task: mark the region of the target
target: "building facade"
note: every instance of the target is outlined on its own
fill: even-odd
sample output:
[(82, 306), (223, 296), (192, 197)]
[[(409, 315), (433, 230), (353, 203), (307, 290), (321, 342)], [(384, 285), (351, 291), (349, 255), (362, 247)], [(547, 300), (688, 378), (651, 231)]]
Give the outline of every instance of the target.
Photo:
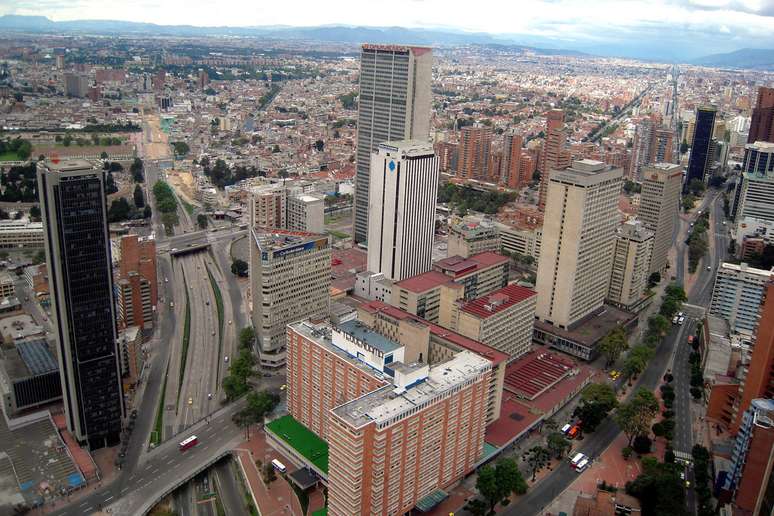
[(717, 108), (713, 106), (701, 106), (696, 109), (695, 127), (691, 144), (691, 148), (683, 191), (686, 192), (691, 181), (695, 179), (706, 182), (708, 173), (713, 162), (714, 149), (713, 140), (713, 133), (717, 112)]
[(759, 141), (774, 142), (774, 88), (768, 87), (759, 87), (758, 94), (755, 107), (753, 107), (747, 143), (754, 143)]
[(770, 221), (774, 221), (774, 143), (762, 142), (745, 145), (745, 155), (740, 178), (737, 183), (732, 210), (732, 216), (736, 221), (748, 217)]
[(638, 217), (644, 224), (646, 228), (654, 233), (652, 256), (650, 260), (650, 272), (663, 272), (668, 264), (668, 253), (672, 245), (674, 229), (679, 212), (680, 194), (682, 179), (682, 171), (681, 166), (667, 163), (657, 163), (643, 168), (642, 181), (642, 187), (638, 212)]
[(132, 326), (137, 326), (146, 331), (153, 329), (155, 310), (158, 303), (156, 250), (155, 239), (146, 237), (141, 238), (136, 235), (128, 235), (121, 238), (120, 244), (121, 254), (118, 278), (116, 282), (118, 293), (118, 316), (119, 325), (122, 329)]
[(758, 325), (759, 313), (765, 287), (774, 272), (750, 267), (744, 263), (739, 265), (725, 262), (718, 266), (709, 313), (727, 320), (733, 332), (748, 335), (752, 335)]
[(570, 162), (571, 158), (569, 153), (565, 148), (567, 138), (564, 129), (565, 116), (564, 111), (555, 109), (548, 112), (546, 116), (547, 120), (546, 133), (545, 139), (541, 151), (538, 166), (538, 170), (541, 175), (539, 194), (539, 209), (544, 211), (547, 200), (549, 177), (552, 170), (560, 170), (570, 166)]
[(755, 399), (744, 413), (731, 456), (730, 490), (734, 492), (735, 514), (747, 516), (771, 514), (774, 509), (774, 500), (771, 496), (769, 487), (774, 469), (774, 399)]
[(430, 113), (431, 104), (432, 48), (389, 45), (366, 44), (361, 47), (356, 156), (356, 176), (353, 221), (353, 235), (356, 243), (365, 243), (368, 237), (368, 227), (371, 156), (383, 142), (415, 139), (426, 140), (429, 135)]
[(501, 247), (500, 242), (500, 238), (497, 227), (494, 223), (484, 219), (480, 221), (460, 221), (459, 223), (450, 225), (447, 243), (447, 256), (459, 256), (466, 258), (484, 252), (499, 252)]
[(39, 222), (32, 222), (21, 220), (4, 220), (0, 222), (0, 248), (6, 249), (23, 248), (44, 248), (44, 235), (43, 224)]
[(607, 297), (608, 302), (629, 311), (633, 311), (643, 300), (643, 295), (647, 287), (650, 273), (650, 261), (653, 249), (654, 233), (646, 229), (640, 221), (629, 220), (617, 228), (614, 246), (614, 252), (610, 279)]
[(281, 367), (285, 364), (286, 325), (310, 317), (327, 316), (329, 309), (331, 274), (331, 252), (328, 237), (324, 235), (283, 230), (271, 230), (251, 229), (249, 234), (250, 246), (249, 274), (251, 283), (252, 307), (252, 322), (256, 332), (261, 366), (273, 369)]
[(458, 157), (457, 177), (463, 179), (468, 179), (482, 181), (488, 181), (488, 176), (487, 172), (490, 161), (492, 134), (492, 128), (484, 126), (466, 126), (461, 129)]
[(568, 328), (602, 306), (608, 290), (616, 226), (618, 222), (617, 205), (621, 187), (623, 171), (593, 160), (578, 160), (568, 170), (552, 171), (548, 185), (548, 196), (538, 268), (536, 289), (538, 293), (536, 316), (542, 321), (563, 328)]
[(428, 271), (432, 262), (432, 251), (435, 229), (435, 212), (439, 177), (438, 160), (430, 144), (417, 141), (399, 141), (380, 144), (377, 151), (372, 155), (370, 175), (368, 249), (367, 257), (368, 269), (373, 272), (383, 273), (387, 279), (396, 281)]
[(94, 169), (88, 162), (73, 160), (56, 163), (38, 163), (38, 181), (44, 226), (46, 230), (46, 253), (52, 297), (52, 318), (58, 343), (63, 399), (68, 428), (78, 441), (86, 443), (93, 449), (117, 444), (120, 440), (125, 408), (121, 385), (120, 356), (117, 346), (117, 334), (113, 298), (113, 284), (104, 187), (105, 171)]

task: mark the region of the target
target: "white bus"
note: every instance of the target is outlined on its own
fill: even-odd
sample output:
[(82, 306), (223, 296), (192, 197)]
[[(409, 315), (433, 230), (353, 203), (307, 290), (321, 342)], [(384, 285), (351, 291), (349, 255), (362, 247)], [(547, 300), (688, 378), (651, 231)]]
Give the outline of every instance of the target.
[(286, 469), (285, 465), (276, 459), (272, 459), (272, 465), (275, 469), (281, 473), (285, 473)]

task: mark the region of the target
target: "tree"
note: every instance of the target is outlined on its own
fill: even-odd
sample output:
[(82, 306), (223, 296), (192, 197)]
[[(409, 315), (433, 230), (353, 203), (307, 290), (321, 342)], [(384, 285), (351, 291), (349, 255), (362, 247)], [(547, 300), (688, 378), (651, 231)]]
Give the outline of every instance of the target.
[(46, 261), (45, 251), (43, 250), (38, 250), (33, 257), (32, 262), (33, 260), (33, 264), (40, 264)]
[(640, 455), (649, 454), (651, 450), (652, 440), (647, 436), (643, 435), (639, 435), (635, 437), (632, 445), (632, 449)]
[(318, 138), (314, 144), (315, 149), (319, 152), (323, 152), (324, 148), (325, 145), (323, 140), (319, 139)]
[(473, 504), (473, 511), (480, 511), (479, 514), (494, 514), (494, 510), (497, 504), (507, 505), (509, 496), (513, 493), (522, 494), (526, 492), (527, 486), (514, 460), (507, 458), (501, 458), (494, 466), (486, 465), (479, 469), (477, 474), (476, 487), (479, 493), (484, 499), (483, 504)]
[(560, 459), (563, 456), (565, 452), (571, 448), (571, 444), (566, 438), (564, 434), (560, 432), (552, 432), (547, 436), (546, 443), (546, 447), (554, 458)]
[(581, 421), (581, 426), (584, 432), (593, 432), (607, 416), (617, 405), (617, 401), (614, 389), (608, 383), (594, 383), (586, 386), (581, 395), (581, 401), (574, 411), (573, 416)]
[(239, 349), (247, 348), (245, 349), (251, 349), (255, 342), (255, 338), (256, 336), (255, 331), (251, 325), (242, 329), (239, 334)]
[(112, 223), (127, 220), (128, 217), (131, 210), (129, 203), (125, 198), (121, 197), (112, 201), (111, 205), (108, 212), (108, 221)]
[(232, 262), (231, 271), (232, 273), (240, 277), (247, 277), (249, 268), (248, 263), (240, 259), (236, 259)]
[(628, 446), (632, 446), (635, 437), (646, 434), (650, 426), (650, 422), (657, 413), (659, 408), (659, 404), (653, 393), (641, 387), (635, 394), (631, 400), (620, 405), (614, 416), (615, 421), (628, 438)]
[(598, 346), (599, 351), (606, 356), (606, 366), (608, 367), (615, 363), (622, 352), (629, 348), (625, 331), (622, 327), (617, 327), (605, 336), (601, 341)]
[(206, 228), (208, 224), (208, 220), (206, 215), (201, 213), (197, 215), (197, 222), (198, 226), (202, 229)]
[(682, 516), (686, 514), (685, 503), (685, 492), (683, 483), (678, 474), (676, 465), (660, 463), (651, 457), (647, 457), (642, 460), (643, 472), (633, 481), (626, 483), (626, 492), (639, 499), (642, 505), (642, 514), (658, 516)]
[(525, 453), (523, 460), (527, 462), (532, 475), (532, 481), (534, 481), (536, 477), (536, 473), (539, 471), (549, 463), (551, 455), (547, 448), (540, 446), (534, 446)]
[(136, 184), (133, 194), (133, 199), (135, 207), (140, 208), (144, 208), (145, 204), (144, 194), (142, 188), (139, 184)]
[(174, 151), (177, 156), (184, 156), (188, 154), (190, 150), (190, 148), (188, 144), (184, 142), (179, 141), (177, 142), (173, 142), (172, 144)]
[(144, 166), (142, 160), (139, 158), (134, 158), (134, 159), (130, 167), (130, 171), (133, 177), (133, 180), (138, 183), (144, 183)]
[(661, 276), (659, 272), (657, 271), (651, 274), (648, 279), (648, 284), (649, 288), (651, 288), (658, 284), (661, 280)]
[(150, 206), (146, 204), (143, 211), (143, 217), (144, 219), (148, 219), (150, 218), (152, 214), (152, 210)]
[(706, 187), (703, 181), (697, 178), (693, 178), (689, 183), (688, 188), (693, 195), (697, 197), (702, 195), (705, 191)]
[(40, 221), (41, 217), (41, 213), (40, 209), (37, 205), (30, 207), (30, 210), (29, 214), (32, 220), (36, 221)]
[(669, 331), (670, 327), (670, 323), (668, 319), (662, 315), (658, 314), (651, 316), (648, 320), (648, 330), (661, 336), (665, 335)]

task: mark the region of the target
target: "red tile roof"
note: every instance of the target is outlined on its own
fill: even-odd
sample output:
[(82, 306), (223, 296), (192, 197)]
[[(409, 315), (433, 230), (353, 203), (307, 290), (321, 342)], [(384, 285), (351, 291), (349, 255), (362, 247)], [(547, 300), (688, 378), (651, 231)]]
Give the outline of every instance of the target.
[(461, 310), (481, 318), (487, 318), (512, 306), (536, 296), (536, 292), (532, 289), (514, 284), (511, 284), (467, 303), (462, 306)]
[(396, 283), (398, 287), (417, 293), (421, 293), (440, 286), (451, 281), (449, 277), (442, 273), (437, 271), (429, 271), (424, 273), (405, 279)]
[(464, 336), (453, 331), (432, 323), (398, 308), (380, 301), (370, 301), (359, 306), (370, 313), (382, 313), (397, 320), (401, 320), (410, 319), (425, 325), (429, 327), (431, 333), (460, 347), (471, 351), (488, 359), (496, 366), (502, 362), (508, 360), (509, 356), (502, 352), (483, 343)]
[(575, 363), (552, 353), (542, 350), (535, 350), (518, 360), (512, 363), (506, 368), (505, 381), (505, 388), (530, 400), (534, 399), (561, 380), (577, 367)]

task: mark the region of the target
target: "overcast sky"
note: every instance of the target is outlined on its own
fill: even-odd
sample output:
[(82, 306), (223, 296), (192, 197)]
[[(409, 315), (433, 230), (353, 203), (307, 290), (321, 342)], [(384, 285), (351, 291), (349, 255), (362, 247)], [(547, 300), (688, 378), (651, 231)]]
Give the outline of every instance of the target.
[(521, 34), (588, 43), (617, 41), (646, 44), (648, 39), (666, 39), (690, 45), (703, 45), (706, 51), (746, 47), (774, 48), (774, 0), (465, 0), (166, 0), (159, 2), (139, 1), (73, 0), (0, 0), (0, 14), (44, 15), (54, 20), (105, 19), (150, 22), (158, 24), (212, 26), (292, 25), (303, 26), (331, 24), (446, 28), (502, 34)]

